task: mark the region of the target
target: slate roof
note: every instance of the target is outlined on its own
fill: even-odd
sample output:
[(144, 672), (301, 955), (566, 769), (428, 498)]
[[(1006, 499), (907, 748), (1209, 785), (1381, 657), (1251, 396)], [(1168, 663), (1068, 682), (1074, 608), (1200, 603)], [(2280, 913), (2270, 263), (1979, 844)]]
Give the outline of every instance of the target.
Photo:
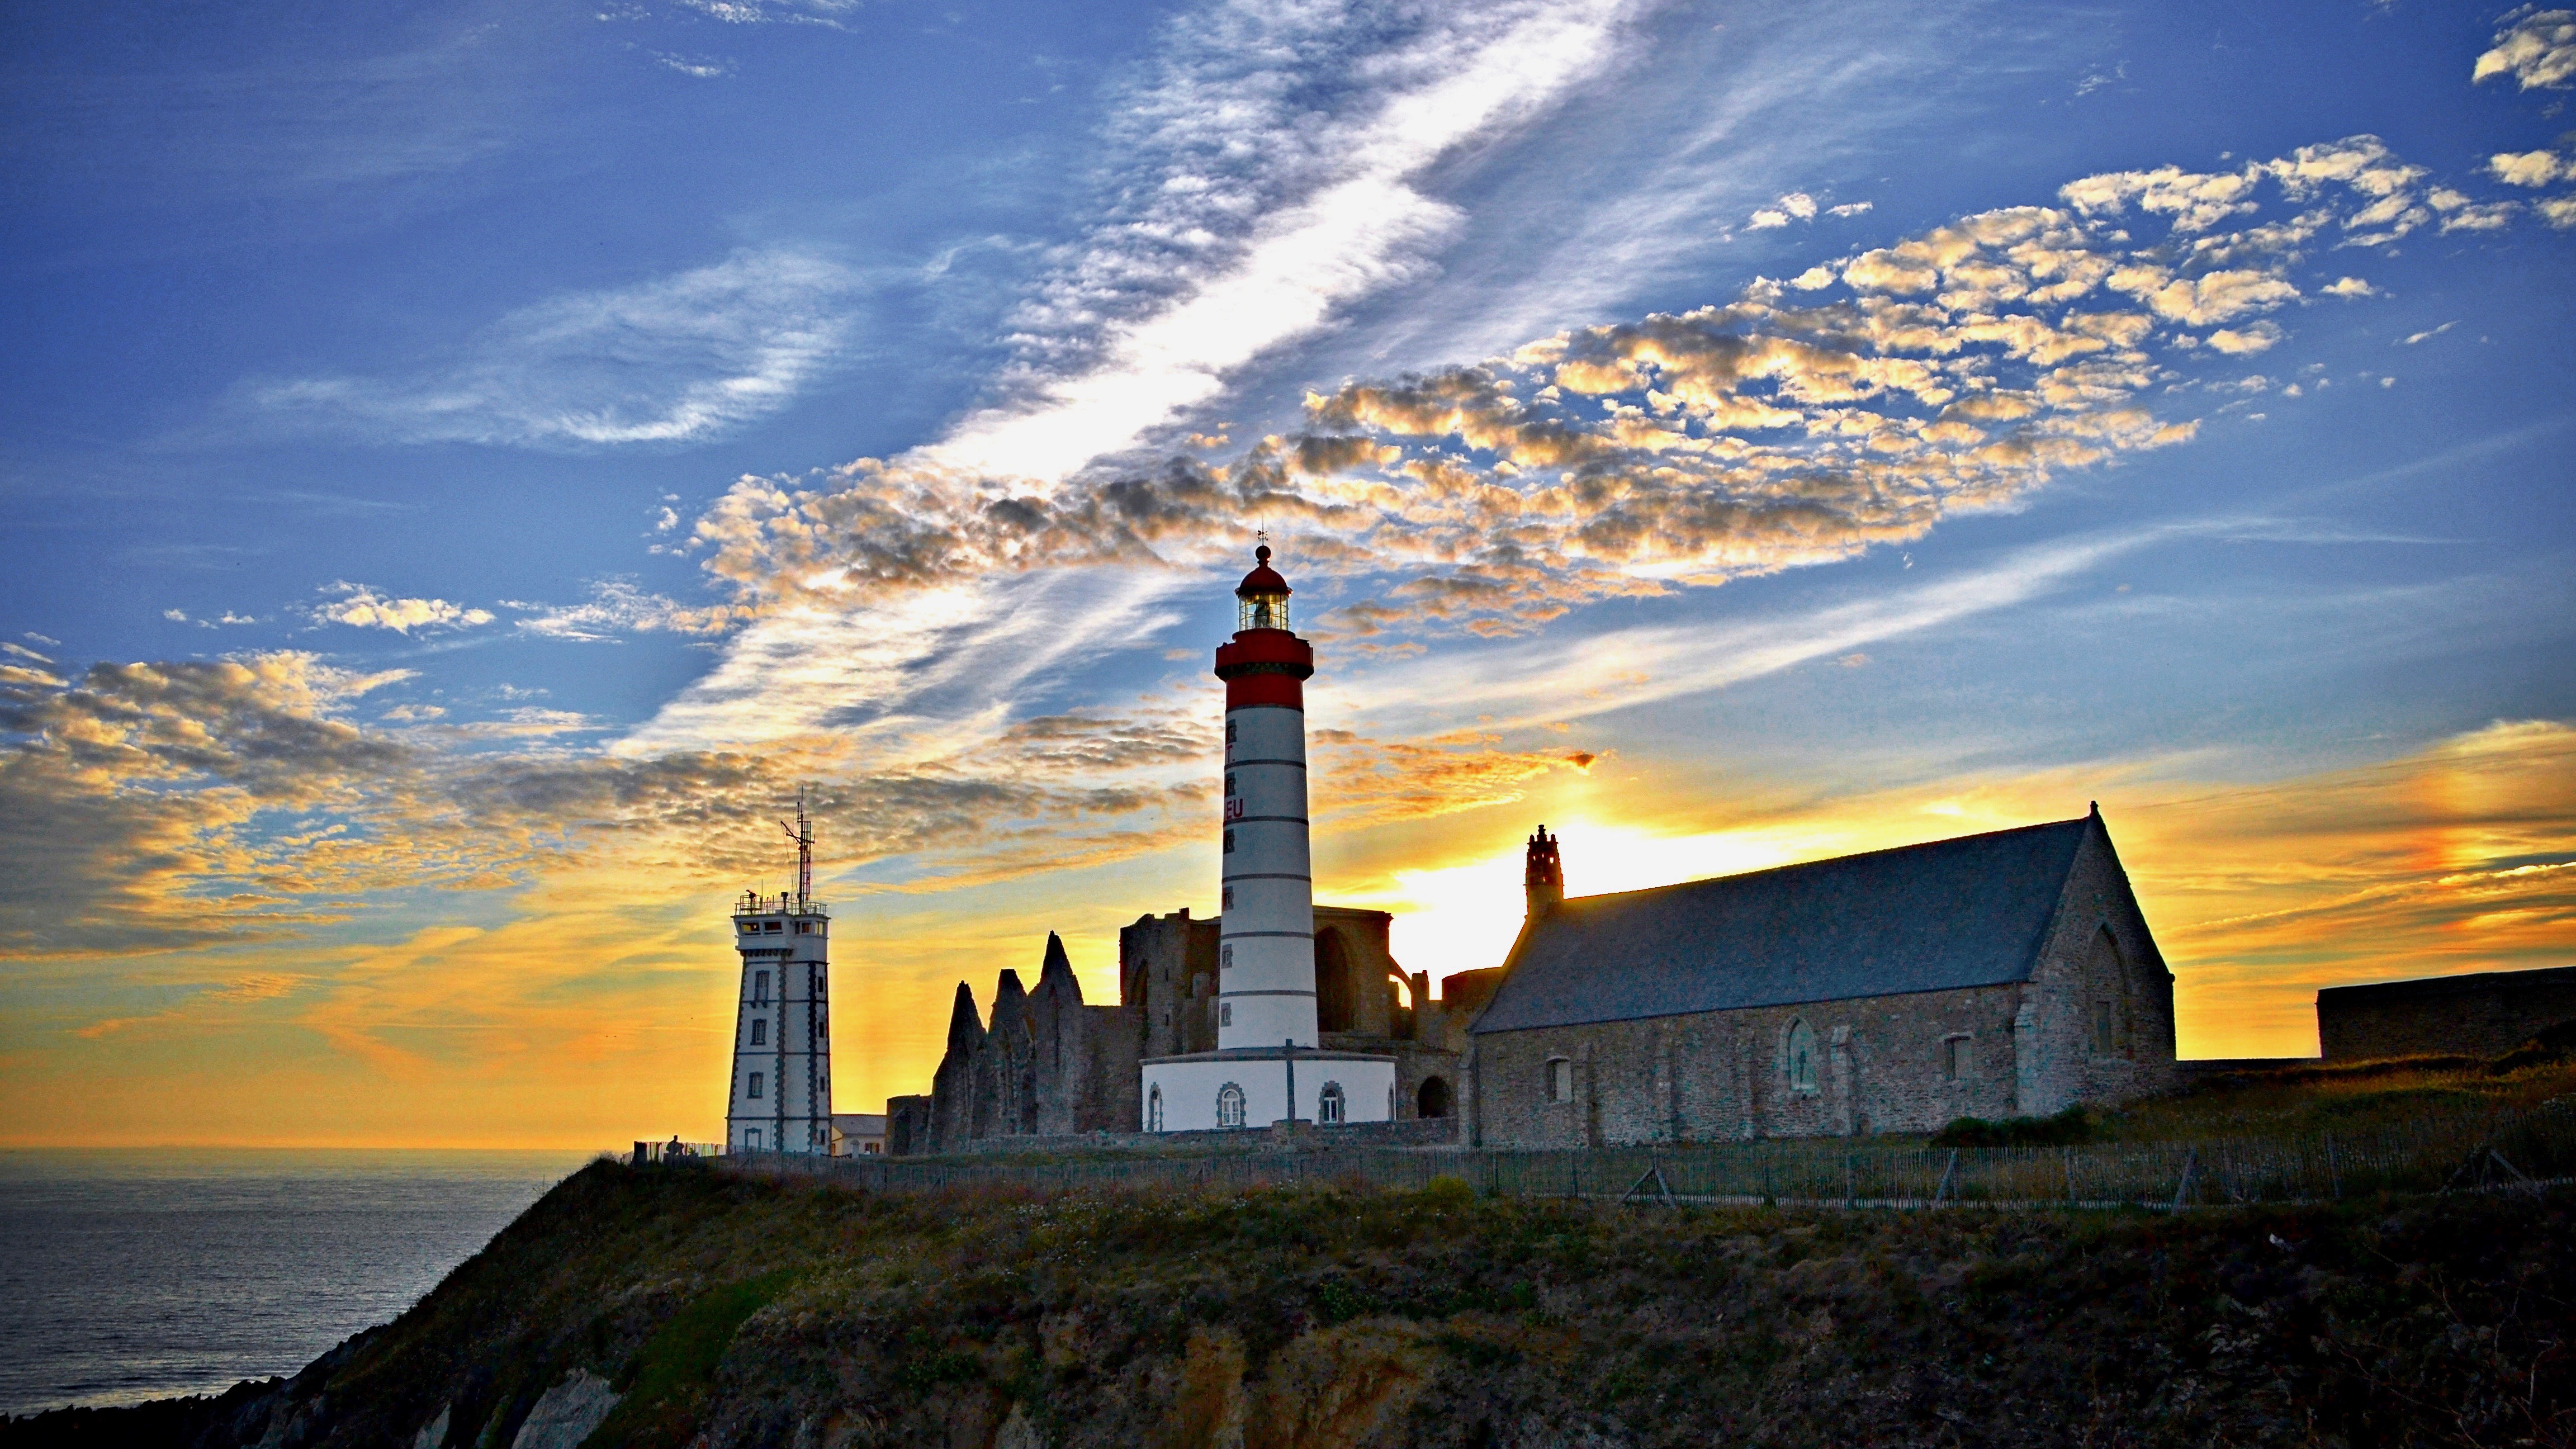
[(1529, 926), (1491, 1003), (1472, 1025), (1476, 1034), (2012, 983), (2028, 979), (2093, 816), (1664, 887), (1567, 900)]

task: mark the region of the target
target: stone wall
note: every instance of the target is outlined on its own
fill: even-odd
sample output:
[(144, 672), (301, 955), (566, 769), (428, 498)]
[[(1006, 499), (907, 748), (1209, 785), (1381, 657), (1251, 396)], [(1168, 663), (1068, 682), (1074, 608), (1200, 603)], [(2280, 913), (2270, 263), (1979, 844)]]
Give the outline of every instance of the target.
[[(1529, 1148), (1933, 1130), (1958, 1116), (1997, 1117), (2054, 1112), (2073, 1102), (2119, 1102), (2174, 1086), (2172, 981), (2105, 838), (2097, 833), (2071, 869), (2029, 982), (1476, 1035), (1467, 1071), (1473, 1146)], [(1810, 1064), (1802, 1076), (1794, 1064), (1801, 1045)]]
[[(2016, 1060), (2012, 1039), (2020, 988), (2000, 987), (1698, 1014), (1479, 1035), (1471, 1059), (1477, 1146), (1541, 1148), (1930, 1130), (1957, 1116), (2008, 1116), (2016, 1110)], [(1791, 1053), (1801, 1027), (1810, 1056), (1804, 1080), (1793, 1072)], [(1958, 1077), (1947, 1076), (1952, 1039), (1966, 1043)]]
[(1211, 1147), (1256, 1151), (1286, 1149), (1323, 1151), (1358, 1147), (1433, 1148), (1459, 1146), (1459, 1118), (1321, 1125), (1305, 1121), (1239, 1129), (1171, 1132), (1156, 1134), (1137, 1132), (1097, 1132), (1071, 1136), (1025, 1136), (983, 1139), (962, 1144), (955, 1150), (958, 1155), (1083, 1152), (1103, 1150), (1204, 1150)]
[(934, 1140), (933, 1117), (934, 1100), (929, 1094), (892, 1097), (887, 1102), (887, 1134), (884, 1152), (890, 1156), (924, 1155), (928, 1153)]
[(2324, 989), (2317, 992), (2316, 1005), (2321, 1053), (2328, 1062), (2426, 1054), (2501, 1055), (2548, 1027), (2576, 1020), (2576, 966), (2489, 973)]

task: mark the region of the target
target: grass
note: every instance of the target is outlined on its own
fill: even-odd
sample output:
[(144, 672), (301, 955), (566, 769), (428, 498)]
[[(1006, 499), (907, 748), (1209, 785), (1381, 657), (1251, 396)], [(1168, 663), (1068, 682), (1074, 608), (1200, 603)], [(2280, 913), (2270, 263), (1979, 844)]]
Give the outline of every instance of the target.
[(2396, 1124), (2430, 1115), (2472, 1114), (2529, 1108), (2576, 1091), (2576, 1062), (2554, 1055), (2537, 1059), (2517, 1053), (2495, 1060), (2455, 1057), (2418, 1057), (2227, 1074), (2177, 1093), (2095, 1115), (2095, 1140), (2139, 1142), (2203, 1140), (2222, 1137), (2298, 1136)]
[[(2163, 1215), (2135, 1211), (1855, 1213), (1819, 1209), (1654, 1207), (1486, 1196), (1455, 1176), (1411, 1192), (1326, 1184), (1271, 1189), (1049, 1192), (1005, 1187), (879, 1195), (824, 1181), (598, 1163), (571, 1177), (403, 1317), (280, 1390), (274, 1412), (239, 1390), (220, 1406), (0, 1426), (0, 1449), (94, 1442), (191, 1443), (218, 1412), (249, 1427), (231, 1442), (404, 1443), (446, 1408), (452, 1446), (510, 1443), (537, 1397), (576, 1369), (606, 1377), (624, 1396), (589, 1444), (1154, 1444), (1477, 1446), (1513, 1442), (1852, 1444), (2576, 1444), (2576, 1194), (2537, 1192), (2407, 1200), (2363, 1191), (2346, 1201)], [(2242, 1074), (2081, 1123), (2112, 1142), (2283, 1137), (2531, 1106), (2576, 1088), (2576, 1065), (2526, 1054), (2494, 1062), (2432, 1059)]]
[[(1912, 1213), (1630, 1207), (1484, 1198), (1453, 1179), (1416, 1193), (1341, 1189), (872, 1195), (824, 1184), (598, 1164), (571, 1178), (408, 1314), (299, 1386), (313, 1446), (403, 1442), (450, 1405), (454, 1444), (509, 1443), (534, 1396), (578, 1367), (623, 1386), (627, 1396), (591, 1444), (994, 1444), (1015, 1419), (1020, 1444), (1468, 1447), (1505, 1442), (2055, 1444), (2568, 1443), (2576, 1425), (2576, 1360), (2557, 1344), (2576, 1315), (2576, 1199), (2537, 1194), (2198, 1213)], [(0, 1431), (0, 1449), (51, 1444), (32, 1431)], [(115, 1425), (88, 1421), (89, 1443), (116, 1440)]]

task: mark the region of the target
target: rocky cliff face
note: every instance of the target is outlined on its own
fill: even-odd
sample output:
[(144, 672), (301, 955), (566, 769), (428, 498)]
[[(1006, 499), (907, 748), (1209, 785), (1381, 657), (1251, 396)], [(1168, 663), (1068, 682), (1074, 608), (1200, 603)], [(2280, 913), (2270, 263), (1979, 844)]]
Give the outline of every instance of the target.
[(1425, 1194), (1283, 1191), (1216, 1197), (870, 1198), (836, 1188), (600, 1164), (570, 1179), (401, 1320), (345, 1345), (301, 1375), (204, 1400), (20, 1421), (0, 1430), (0, 1444), (488, 1446), (659, 1445), (1208, 1446), (1818, 1444), (2566, 1443), (2576, 1431), (2576, 1359), (2561, 1341), (2576, 1316), (2576, 1240), (2568, 1196), (2524, 1195), (2165, 1217), (1966, 1212), (1895, 1214), (1615, 1208), (1484, 1201), (1452, 1183)]

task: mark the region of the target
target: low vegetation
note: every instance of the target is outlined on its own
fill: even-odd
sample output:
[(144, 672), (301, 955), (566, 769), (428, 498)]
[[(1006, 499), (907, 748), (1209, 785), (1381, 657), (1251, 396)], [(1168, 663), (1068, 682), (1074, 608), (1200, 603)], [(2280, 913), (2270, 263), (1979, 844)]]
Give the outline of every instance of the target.
[(702, 1167), (632, 1169), (602, 1162), (569, 1180), (406, 1316), (270, 1395), (269, 1412), (188, 1421), (29, 1420), (0, 1435), (9, 1444), (125, 1441), (235, 1443), (366, 1444), (406, 1444), (445, 1412), (448, 1445), (509, 1444), (540, 1392), (580, 1369), (625, 1393), (589, 1443), (644, 1445), (1359, 1445), (2567, 1443), (2575, 1437), (2576, 1199), (2540, 1192), (2181, 1214), (1705, 1210), (1494, 1200), (1451, 1178), (1418, 1193), (1295, 1188), (1242, 1194), (866, 1195), (823, 1184), (750, 1180)]
[(2502, 1057), (2436, 1056), (2274, 1068), (2206, 1077), (2182, 1092), (2136, 1104), (2124, 1111), (2100, 1114), (2093, 1123), (2098, 1140), (2168, 1141), (2231, 1137), (2287, 1137), (2388, 1126), (2437, 1114), (2515, 1111), (2576, 1092), (2576, 1023), (2569, 1023)]
[[(2514, 1190), (2163, 1212), (1980, 1207), (1882, 1211), (1496, 1197), (1475, 1181), (1440, 1175), (1416, 1192), (1326, 1182), (1255, 1190), (866, 1192), (831, 1180), (751, 1177), (704, 1164), (637, 1169), (603, 1161), (570, 1178), (400, 1320), (344, 1345), (295, 1378), (134, 1410), (71, 1412), (0, 1425), (0, 1449), (109, 1442), (142, 1446), (514, 1445), (548, 1388), (571, 1383), (619, 1396), (585, 1443), (642, 1446), (1334, 1446), (2493, 1444), (2576, 1445), (2576, 1193), (2514, 1177)], [(2302, 1136), (2470, 1111), (2493, 1119), (2564, 1095), (2576, 1080), (2562, 1050), (2544, 1045), (2501, 1061), (2425, 1060), (2246, 1074), (2127, 1111), (1950, 1128), (1961, 1146)]]

